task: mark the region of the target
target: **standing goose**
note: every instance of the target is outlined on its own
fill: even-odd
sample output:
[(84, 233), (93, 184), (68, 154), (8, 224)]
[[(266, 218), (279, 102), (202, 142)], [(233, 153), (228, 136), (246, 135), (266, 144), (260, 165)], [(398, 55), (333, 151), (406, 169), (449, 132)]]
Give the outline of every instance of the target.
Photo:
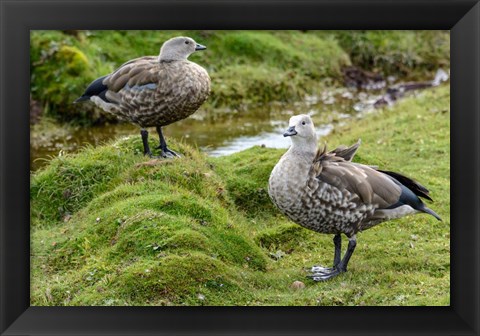
[(90, 100), (103, 110), (112, 114), (121, 119), (140, 126), (145, 155), (153, 156), (148, 144), (148, 134), (147, 127), (156, 127), (160, 141), (161, 157), (168, 157), (178, 156), (178, 154), (168, 148), (162, 133), (162, 127), (183, 119), (194, 113), (206, 100), (210, 92), (210, 79), (206, 70), (197, 64), (187, 60), (188, 56), (199, 50), (205, 50), (206, 47), (195, 42), (191, 37), (176, 37), (167, 41), (162, 45), (159, 56), (146, 56), (134, 59), (125, 63), (112, 73), (94, 80), (87, 88), (84, 94), (74, 102)]
[[(347, 265), (355, 249), (357, 232), (365, 230), (385, 221), (420, 212), (429, 214), (440, 220), (439, 216), (422, 202), (419, 197), (431, 200), (428, 190), (413, 180), (398, 173), (378, 170), (374, 167), (352, 162), (351, 161), (360, 144), (359, 142), (351, 147), (340, 147), (330, 152), (326, 152), (326, 147), (317, 151), (317, 138), (311, 118), (305, 114), (291, 117), (288, 130), (283, 135), (291, 137), (292, 145), (275, 166), (269, 178), (269, 196), (283, 214), (301, 226), (320, 233), (333, 234), (335, 249), (333, 267), (329, 268), (317, 266), (312, 267), (310, 277), (316, 281), (327, 280), (347, 270)], [(348, 237), (349, 241), (347, 251), (341, 260), (341, 233)]]

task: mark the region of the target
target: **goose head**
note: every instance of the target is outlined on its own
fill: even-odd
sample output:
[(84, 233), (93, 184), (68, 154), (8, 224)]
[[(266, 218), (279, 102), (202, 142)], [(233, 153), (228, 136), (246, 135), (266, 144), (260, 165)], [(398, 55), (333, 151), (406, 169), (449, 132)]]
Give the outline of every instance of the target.
[(175, 37), (168, 40), (163, 44), (160, 50), (159, 61), (169, 61), (186, 60), (190, 55), (196, 51), (203, 50), (207, 48), (202, 45), (195, 42), (192, 38), (188, 37), (184, 37)]
[(290, 118), (289, 123), (289, 128), (284, 132), (283, 137), (290, 137), (292, 142), (292, 147), (301, 148), (304, 150), (309, 150), (316, 151), (317, 141), (317, 136), (315, 130), (314, 125), (311, 119), (308, 115), (298, 115)]

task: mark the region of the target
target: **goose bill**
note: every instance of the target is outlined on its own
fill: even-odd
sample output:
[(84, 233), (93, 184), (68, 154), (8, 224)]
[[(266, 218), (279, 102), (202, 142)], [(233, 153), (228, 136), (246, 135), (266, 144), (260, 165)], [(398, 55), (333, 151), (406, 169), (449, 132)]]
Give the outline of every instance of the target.
[(285, 137), (289, 136), (293, 136), (297, 134), (297, 131), (295, 130), (295, 126), (292, 126), (287, 129), (287, 131), (282, 135)]

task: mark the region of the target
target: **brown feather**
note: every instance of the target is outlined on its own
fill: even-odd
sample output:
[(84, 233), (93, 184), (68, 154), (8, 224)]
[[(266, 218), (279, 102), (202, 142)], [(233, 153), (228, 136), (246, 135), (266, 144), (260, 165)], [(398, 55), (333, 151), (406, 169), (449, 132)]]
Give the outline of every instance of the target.
[(336, 156), (341, 157), (347, 161), (351, 161), (356, 153), (361, 144), (361, 140), (359, 139), (356, 143), (349, 147), (345, 146), (346, 145), (341, 145), (335, 149), (330, 152), (331, 154), (335, 154)]
[(362, 202), (368, 204), (374, 204), (380, 208), (385, 208), (397, 202), (401, 193), (401, 189), (391, 179), (380, 172), (368, 166), (361, 164), (348, 161), (332, 152), (326, 152), (326, 145), (323, 149), (318, 151), (313, 167), (315, 175), (318, 179), (342, 190), (347, 190), (351, 193), (357, 195)]

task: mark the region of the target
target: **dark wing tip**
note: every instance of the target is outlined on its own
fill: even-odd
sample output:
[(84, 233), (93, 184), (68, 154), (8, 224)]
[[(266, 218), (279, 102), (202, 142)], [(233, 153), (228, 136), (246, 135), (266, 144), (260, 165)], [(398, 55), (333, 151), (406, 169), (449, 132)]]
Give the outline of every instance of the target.
[(85, 101), (90, 100), (90, 96), (82, 96), (78, 98), (72, 103), (77, 103)]
[(395, 172), (382, 170), (378, 170), (378, 171), (390, 176), (397, 180), (400, 183), (405, 186), (409, 189), (416, 195), (420, 197), (424, 198), (432, 202), (433, 202), (433, 200), (429, 195), (429, 190), (425, 187), (416, 181), (412, 179), (401, 174)]
[(89, 84), (82, 96), (75, 100), (74, 103), (77, 103), (89, 100), (93, 96), (100, 96), (103, 100), (103, 97), (108, 89), (108, 87), (107, 86), (103, 84), (103, 80), (109, 75), (98, 78)]
[(427, 207), (424, 207), (423, 212), (424, 212), (431, 215), (437, 219), (437, 220), (442, 221), (441, 217), (432, 210)]

